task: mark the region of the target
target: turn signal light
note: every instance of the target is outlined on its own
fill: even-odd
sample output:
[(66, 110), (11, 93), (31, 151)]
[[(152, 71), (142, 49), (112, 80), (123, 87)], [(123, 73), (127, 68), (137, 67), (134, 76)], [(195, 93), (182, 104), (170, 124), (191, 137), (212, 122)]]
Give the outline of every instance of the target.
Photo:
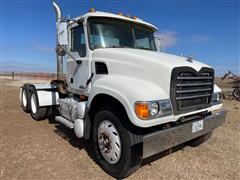
[(149, 110), (148, 103), (142, 102), (137, 102), (135, 105), (135, 110), (136, 114), (138, 117), (138, 118), (146, 120), (147, 119), (149, 119)]

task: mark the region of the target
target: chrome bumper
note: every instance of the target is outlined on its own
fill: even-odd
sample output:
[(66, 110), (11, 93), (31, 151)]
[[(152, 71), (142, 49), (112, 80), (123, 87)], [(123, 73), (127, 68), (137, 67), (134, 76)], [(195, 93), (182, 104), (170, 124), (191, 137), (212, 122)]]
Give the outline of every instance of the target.
[(157, 131), (153, 133), (145, 135), (143, 138), (143, 158), (146, 158), (163, 151), (173, 147), (205, 134), (209, 132), (223, 124), (225, 122), (227, 111), (221, 111), (223, 112), (216, 113), (207, 117), (203, 119), (203, 129), (200, 131), (193, 133), (192, 132), (192, 121), (187, 123), (185, 123), (175, 127), (163, 130)]

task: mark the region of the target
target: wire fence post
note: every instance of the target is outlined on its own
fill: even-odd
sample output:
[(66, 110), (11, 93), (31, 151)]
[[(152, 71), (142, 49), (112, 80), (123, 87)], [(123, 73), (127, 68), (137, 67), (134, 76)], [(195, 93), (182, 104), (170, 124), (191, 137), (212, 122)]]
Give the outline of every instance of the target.
[(8, 71), (3, 72), (0, 72), (0, 76), (5, 76), (9, 78), (10, 79), (15, 80), (22, 79), (20, 80), (24, 79), (28, 79), (28, 78), (37, 80), (38, 79), (54, 79), (56, 78), (56, 74), (55, 73), (51, 73), (37, 72), (29, 72), (13, 71)]
[(12, 80), (14, 80), (14, 72), (12, 72)]

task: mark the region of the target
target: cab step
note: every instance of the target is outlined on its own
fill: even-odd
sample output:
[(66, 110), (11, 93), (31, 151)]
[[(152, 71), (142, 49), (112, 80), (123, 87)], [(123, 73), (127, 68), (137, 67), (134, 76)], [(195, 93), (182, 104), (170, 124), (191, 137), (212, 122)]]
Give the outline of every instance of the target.
[(56, 115), (55, 120), (63, 124), (69, 128), (72, 129), (74, 128), (74, 126), (73, 122), (69, 121), (69, 120), (61, 116), (57, 116)]

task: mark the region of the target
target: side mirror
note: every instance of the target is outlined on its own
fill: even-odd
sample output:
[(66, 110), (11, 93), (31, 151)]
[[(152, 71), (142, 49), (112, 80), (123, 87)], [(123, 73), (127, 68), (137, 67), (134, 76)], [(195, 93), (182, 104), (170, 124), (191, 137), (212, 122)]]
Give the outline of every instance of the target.
[(68, 44), (68, 40), (67, 35), (68, 37), (67, 28), (67, 22), (63, 21), (59, 22), (57, 33), (58, 37), (58, 44), (62, 46), (67, 46)]
[(154, 37), (156, 46), (158, 52), (164, 52), (165, 41), (164, 38), (160, 37)]
[(61, 11), (60, 7), (54, 2), (53, 3), (53, 7), (55, 11), (56, 15), (56, 25), (57, 41), (57, 45), (66, 46), (68, 45), (67, 36), (67, 21), (65, 20), (64, 19), (61, 14), (62, 14)]

